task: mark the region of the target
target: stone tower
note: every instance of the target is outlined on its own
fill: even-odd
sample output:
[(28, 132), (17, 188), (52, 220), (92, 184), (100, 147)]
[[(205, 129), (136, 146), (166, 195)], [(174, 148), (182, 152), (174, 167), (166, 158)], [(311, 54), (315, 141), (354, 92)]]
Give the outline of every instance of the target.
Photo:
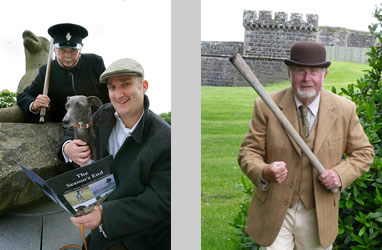
[(262, 84), (268, 84), (288, 80), (287, 72), (284, 60), (289, 58), (291, 46), (298, 41), (315, 41), (320, 43), (327, 48), (327, 60), (334, 60), (356, 62), (366, 62), (366, 48), (369, 48), (374, 42), (373, 36), (367, 32), (363, 32), (334, 27), (318, 27), (319, 16), (315, 14), (309, 14), (291, 13), (289, 17), (287, 13), (283, 12), (276, 12), (273, 16), (271, 11), (257, 11), (245, 10), (243, 14), (243, 25), (245, 29), (244, 42), (235, 42), (201, 41), (201, 77), (202, 85), (223, 86), (249, 86), (229, 61), (229, 57), (236, 53), (240, 53)]
[(245, 28), (244, 51), (244, 55), (249, 56), (254, 56), (260, 58), (275, 58), (284, 59), (289, 57), (290, 49), (295, 42), (302, 41), (317, 41), (318, 21), (318, 15), (308, 14), (306, 16), (306, 21), (303, 20), (303, 15), (299, 13), (292, 13), (288, 21), (288, 14), (284, 12), (276, 12), (274, 18), (272, 18), (272, 11), (259, 11), (258, 16), (256, 11), (244, 11), (243, 18), (243, 25)]

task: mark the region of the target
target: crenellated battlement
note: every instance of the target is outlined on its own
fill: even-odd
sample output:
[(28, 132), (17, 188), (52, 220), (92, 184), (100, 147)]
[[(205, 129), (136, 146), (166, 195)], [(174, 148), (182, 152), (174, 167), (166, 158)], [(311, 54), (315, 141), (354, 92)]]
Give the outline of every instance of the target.
[[(312, 14), (305, 15), (298, 13), (292, 13), (288, 16), (287, 12), (276, 12), (273, 16), (271, 11), (253, 11), (245, 10), (243, 15), (244, 37), (244, 42), (223, 42), (213, 41), (201, 43), (202, 62), (201, 66), (202, 70), (201, 75), (203, 85), (222, 86), (248, 86), (246, 82), (228, 60), (233, 53), (240, 53), (262, 83), (271, 83), (283, 81), (288, 79), (288, 75), (285, 65), (284, 60), (290, 56), (290, 49), (296, 42), (303, 41), (311, 41), (318, 42), (325, 46), (327, 50), (327, 56), (332, 55), (329, 60), (335, 60), (339, 58), (338, 54), (346, 54), (339, 59), (346, 58), (350, 58), (352, 62), (354, 58), (359, 58), (359, 54), (365, 54), (361, 48), (369, 48), (374, 42), (374, 38), (368, 32), (362, 32), (335, 27), (318, 27), (318, 15)], [(349, 52), (344, 52), (344, 49), (350, 49)], [(355, 47), (354, 50), (349, 47)]]
[(243, 16), (243, 26), (247, 29), (252, 30), (265, 28), (268, 29), (277, 29), (298, 30), (317, 31), (318, 25), (318, 15), (314, 14), (306, 14), (306, 20), (303, 19), (303, 14), (297, 13), (291, 13), (290, 19), (288, 19), (288, 14), (284, 12), (276, 12), (273, 19), (271, 11), (260, 11), (257, 15), (257, 11), (245, 10)]

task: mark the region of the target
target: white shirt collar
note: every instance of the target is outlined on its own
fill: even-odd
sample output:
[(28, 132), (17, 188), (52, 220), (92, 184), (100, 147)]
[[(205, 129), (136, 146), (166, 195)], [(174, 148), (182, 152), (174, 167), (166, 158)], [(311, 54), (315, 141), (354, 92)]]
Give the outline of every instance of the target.
[[(317, 116), (319, 108), (320, 98), (320, 92), (319, 95), (314, 99), (312, 103), (308, 105), (308, 109), (311, 111), (314, 116)], [(303, 105), (299, 99), (294, 94), (294, 98), (296, 105), (298, 112), (301, 105)]]
[(143, 116), (144, 112), (144, 109), (142, 113), (142, 114), (138, 120), (131, 129), (126, 127), (124, 123), (120, 117), (119, 116), (117, 112), (114, 113), (114, 115), (117, 120), (116, 126), (118, 127), (118, 132), (123, 132), (125, 134), (131, 134), (135, 129), (137, 125), (140, 121)]
[(126, 127), (122, 120), (117, 113), (118, 112), (113, 113), (117, 121), (110, 135), (108, 142), (109, 149), (109, 153), (113, 155), (115, 157), (117, 153), (127, 138), (131, 136), (133, 132), (143, 116), (144, 112), (144, 111), (139, 119), (131, 129), (127, 128)]

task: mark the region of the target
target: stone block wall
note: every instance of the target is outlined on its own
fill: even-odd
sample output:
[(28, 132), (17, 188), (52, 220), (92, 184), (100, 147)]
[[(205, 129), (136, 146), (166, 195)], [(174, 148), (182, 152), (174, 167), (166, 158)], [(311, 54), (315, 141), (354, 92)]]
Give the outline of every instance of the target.
[(245, 56), (242, 51), (243, 43), (237, 42), (202, 42), (201, 51), (201, 84), (211, 86), (249, 86), (247, 82), (242, 77), (240, 74), (230, 62), (229, 57), (234, 54), (237, 53), (241, 54), (244, 59), (255, 73), (261, 83), (265, 84), (277, 82), (287, 79), (286, 69), (282, 59), (273, 58), (259, 58), (251, 56)]
[(371, 33), (366, 32), (354, 31), (350, 30), (349, 33), (347, 41), (347, 47), (353, 47), (368, 48), (375, 43), (374, 37), (369, 34)]
[[(256, 75), (260, 82), (264, 85), (273, 83), (283, 81), (288, 79), (287, 69), (284, 63), (284, 59), (260, 58), (256, 58), (245, 56), (244, 55), (244, 59)], [(248, 83), (245, 82), (245, 86), (249, 86)]]
[[(248, 87), (248, 84), (230, 62), (228, 56), (223, 57), (201, 56), (201, 84), (209, 86), (230, 86), (239, 87), (243, 86)], [(282, 60), (266, 59), (260, 59), (243, 56), (243, 58), (254, 72), (259, 80), (263, 84), (268, 84), (287, 80), (287, 73), (285, 65)]]
[(243, 52), (243, 42), (220, 42), (216, 41), (204, 42), (202, 40), (201, 45), (201, 49), (202, 55), (220, 55), (224, 56), (224, 55), (228, 56), (233, 54), (236, 53), (242, 54)]
[(323, 26), (318, 28), (318, 32), (317, 41), (325, 46), (344, 47), (348, 47), (369, 48), (373, 43), (374, 45), (374, 40), (370, 33), (366, 32), (351, 30), (345, 28), (335, 27), (331, 27)]
[(201, 84), (211, 86), (233, 86), (234, 81), (239, 77), (239, 73), (237, 71), (229, 61), (229, 56), (201, 56)]
[(306, 22), (303, 18), (302, 14), (296, 13), (292, 13), (290, 19), (288, 19), (288, 14), (284, 12), (276, 12), (274, 18), (272, 18), (272, 11), (260, 11), (258, 16), (256, 11), (244, 11), (243, 21), (243, 25), (245, 28), (244, 55), (252, 55), (257, 57), (284, 58), (288, 58), (291, 46), (298, 41), (316, 41), (317, 35), (318, 15), (306, 15)]
[(229, 61), (230, 56), (236, 53), (243, 54), (243, 42), (201, 42), (201, 55), (202, 53), (201, 62), (201, 75), (202, 85), (217, 86), (234, 86), (234, 82), (236, 85), (245, 84), (244, 79), (242, 79), (239, 73)]
[[(261, 83), (266, 84), (282, 81), (288, 79), (286, 68), (283, 61), (287, 58), (289, 58), (290, 50), (293, 44), (299, 41), (316, 41), (327, 47), (336, 47), (335, 51), (331, 51), (331, 55), (335, 56), (331, 60), (341, 60), (341, 58), (354, 58), (353, 54), (363, 53), (364, 49), (357, 48), (369, 48), (374, 42), (373, 37), (367, 32), (354, 31), (343, 28), (323, 27), (318, 26), (318, 15), (312, 14), (303, 15), (299, 13), (291, 13), (290, 18), (286, 12), (276, 12), (273, 18), (271, 11), (255, 11), (245, 10), (243, 16), (243, 25), (245, 28), (245, 35), (244, 42), (221, 42), (215, 41), (211, 42), (201, 41), (201, 81), (202, 85), (220, 86), (249, 86), (229, 61), (229, 56), (239, 52), (255, 73)], [(352, 53), (335, 57), (338, 53), (348, 53), (347, 51)], [(351, 46), (352, 50), (343, 50)], [(363, 58), (361, 55), (356, 58)]]

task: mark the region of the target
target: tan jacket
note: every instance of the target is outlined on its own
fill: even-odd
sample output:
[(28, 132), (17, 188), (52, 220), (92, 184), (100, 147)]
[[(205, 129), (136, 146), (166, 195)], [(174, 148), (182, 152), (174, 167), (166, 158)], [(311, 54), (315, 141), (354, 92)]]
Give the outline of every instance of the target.
[[(246, 229), (248, 234), (259, 244), (263, 246), (268, 246), (272, 244), (278, 234), (290, 203), (294, 188), (296, 178), (301, 162), (301, 150), (286, 133), (277, 119), (261, 99), (257, 98), (255, 102), (255, 109), (249, 126), (249, 130), (244, 139), (241, 146), (238, 161), (243, 171), (254, 184), (254, 190), (251, 205), (249, 209)], [(342, 184), (341, 191), (369, 169), (374, 157), (373, 149), (359, 122), (354, 103), (344, 98), (325, 90), (321, 90), (319, 113), (317, 119), (317, 129), (313, 152), (325, 168), (331, 168), (337, 171), (341, 179)], [(340, 192), (334, 193), (329, 192), (319, 183), (317, 171), (313, 170), (313, 176), (314, 194), (318, 224), (318, 229), (321, 246), (327, 248), (333, 243), (338, 233), (338, 207)], [(269, 163), (276, 161), (286, 161), (288, 172), (287, 179), (280, 184), (271, 183), (265, 191), (261, 190), (260, 177), (262, 169)], [(292, 89), (288, 88), (272, 94), (272, 98), (298, 132), (299, 121)], [(348, 157), (343, 161), (344, 152)]]

